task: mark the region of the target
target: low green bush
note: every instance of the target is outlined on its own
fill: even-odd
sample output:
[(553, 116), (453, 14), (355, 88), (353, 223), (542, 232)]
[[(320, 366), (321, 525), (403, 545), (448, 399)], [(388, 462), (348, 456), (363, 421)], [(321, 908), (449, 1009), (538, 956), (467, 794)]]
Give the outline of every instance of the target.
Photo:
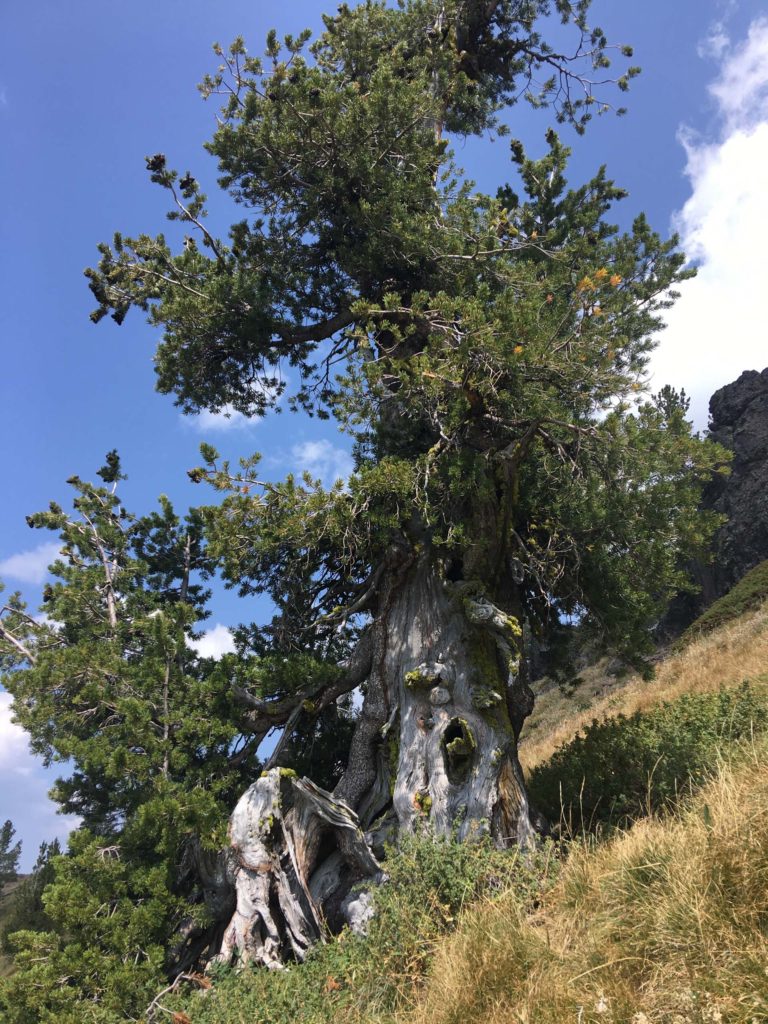
[(678, 650), (703, 635), (711, 632), (728, 622), (757, 607), (768, 598), (768, 560), (760, 563), (746, 574), (730, 591), (711, 605), (685, 630), (676, 643)]
[(532, 770), (528, 789), (534, 805), (553, 823), (560, 822), (566, 832), (592, 831), (610, 824), (624, 826), (634, 818), (666, 808), (707, 776), (716, 765), (718, 753), (729, 745), (768, 728), (768, 691), (765, 686), (754, 687), (745, 682), (739, 688), (704, 694), (688, 694), (648, 712), (593, 721), (583, 733), (556, 751), (550, 760)]
[(522, 904), (535, 905), (556, 874), (558, 864), (550, 846), (523, 854), (519, 850), (499, 851), (484, 841), (460, 844), (426, 835), (403, 837), (397, 849), (389, 852), (385, 866), (390, 881), (375, 891), (376, 914), (365, 937), (358, 937), (347, 931), (312, 950), (304, 964), (296, 964), (283, 971), (267, 971), (262, 968), (220, 971), (211, 990), (163, 999), (163, 1004), (199, 1024), (318, 1024), (389, 1021), (413, 1002), (425, 979), (434, 949), (441, 936), (454, 928), (463, 907), (485, 895), (514, 890)]

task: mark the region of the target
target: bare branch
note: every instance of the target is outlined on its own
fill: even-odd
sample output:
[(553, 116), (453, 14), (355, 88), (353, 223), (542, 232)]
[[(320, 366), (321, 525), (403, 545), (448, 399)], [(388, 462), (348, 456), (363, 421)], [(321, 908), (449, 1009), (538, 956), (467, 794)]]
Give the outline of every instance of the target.
[(371, 631), (366, 629), (351, 656), (339, 666), (343, 670), (337, 680), (324, 687), (320, 685), (304, 687), (282, 700), (270, 702), (257, 697), (244, 688), (233, 683), (231, 692), (236, 701), (267, 721), (270, 727), (279, 727), (288, 722), (297, 710), (301, 710), (306, 702), (316, 698), (314, 702), (314, 714), (318, 714), (339, 697), (351, 691), (365, 681), (371, 671), (373, 647)]
[(105, 572), (107, 606), (110, 625), (114, 630), (118, 625), (113, 573), (116, 571), (117, 565), (114, 559), (110, 562), (100, 536), (92, 520), (83, 512), (83, 517), (90, 529)]
[(183, 204), (178, 195), (173, 182), (169, 182), (169, 187), (176, 205), (181, 212), (184, 219), (193, 224), (200, 230), (204, 237), (206, 242), (216, 256), (218, 260), (222, 259), (221, 253), (218, 244), (211, 234), (200, 220), (191, 214), (188, 208)]
[(298, 344), (323, 340), (353, 323), (355, 319), (349, 311), (345, 310), (325, 320), (309, 325), (290, 328), (278, 328), (275, 332), (281, 340), (294, 344)]
[[(32, 665), (36, 665), (36, 658), (28, 648), (19, 640), (14, 635), (4, 624), (0, 618), (0, 636), (18, 650)], [(3, 611), (8, 610), (4, 608)]]

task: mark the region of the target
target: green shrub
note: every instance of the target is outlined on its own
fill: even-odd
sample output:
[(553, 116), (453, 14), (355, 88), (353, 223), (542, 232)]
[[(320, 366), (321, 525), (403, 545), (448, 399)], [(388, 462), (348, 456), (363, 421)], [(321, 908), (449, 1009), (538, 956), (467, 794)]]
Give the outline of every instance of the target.
[(499, 851), (486, 842), (460, 844), (426, 836), (402, 838), (398, 850), (390, 851), (385, 864), (389, 882), (375, 891), (376, 915), (365, 938), (346, 932), (311, 951), (305, 962), (275, 973), (259, 968), (221, 972), (212, 990), (163, 999), (164, 1006), (186, 1013), (197, 1024), (320, 1024), (386, 1021), (410, 1005), (423, 982), (436, 944), (441, 936), (453, 929), (464, 906), (484, 895), (513, 889), (522, 904), (533, 905), (553, 879), (558, 865), (549, 847), (523, 855), (519, 850)]
[(715, 602), (682, 633), (675, 646), (679, 649), (704, 634), (709, 633), (728, 622), (734, 620), (744, 613), (755, 608), (768, 598), (768, 559), (759, 564), (751, 570), (726, 594)]
[(591, 831), (603, 825), (625, 825), (634, 818), (671, 806), (683, 792), (702, 780), (711, 771), (722, 748), (768, 728), (768, 693), (764, 687), (754, 688), (745, 682), (739, 688), (704, 694), (688, 694), (648, 712), (637, 712), (628, 717), (621, 715), (590, 724), (583, 733), (559, 749), (549, 761), (533, 769), (528, 787), (533, 804), (552, 822), (560, 821), (568, 831)]

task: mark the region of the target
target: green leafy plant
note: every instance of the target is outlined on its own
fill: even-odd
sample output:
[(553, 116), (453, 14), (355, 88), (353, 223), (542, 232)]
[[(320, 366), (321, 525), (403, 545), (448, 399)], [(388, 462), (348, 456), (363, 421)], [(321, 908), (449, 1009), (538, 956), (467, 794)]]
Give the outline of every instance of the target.
[(652, 710), (595, 721), (530, 774), (529, 790), (533, 803), (554, 823), (561, 823), (568, 832), (590, 831), (606, 825), (624, 825), (650, 812), (666, 809), (715, 771), (719, 752), (768, 728), (768, 690), (745, 682), (737, 689), (704, 694), (688, 694)]
[(312, 950), (305, 963), (277, 973), (258, 969), (218, 976), (213, 992), (184, 994), (165, 1004), (186, 1013), (197, 1024), (239, 1024), (243, 1019), (280, 1024), (327, 1024), (331, 1021), (356, 1022), (386, 1020), (411, 1006), (426, 978), (434, 949), (441, 937), (457, 928), (463, 910), (482, 899), (514, 899), (522, 909), (535, 907), (559, 874), (559, 860), (550, 845), (529, 852), (497, 850), (486, 840), (465, 844), (431, 835), (427, 831), (420, 835), (402, 836), (398, 846), (389, 851), (386, 862), (388, 881), (373, 893), (376, 913), (364, 938), (347, 931)]

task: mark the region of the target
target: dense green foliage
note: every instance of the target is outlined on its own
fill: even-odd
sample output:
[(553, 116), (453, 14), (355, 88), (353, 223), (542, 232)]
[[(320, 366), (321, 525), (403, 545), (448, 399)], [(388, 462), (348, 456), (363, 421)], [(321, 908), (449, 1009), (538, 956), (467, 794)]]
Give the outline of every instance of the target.
[(531, 773), (529, 790), (532, 801), (554, 823), (570, 833), (593, 830), (604, 825), (621, 825), (669, 806), (713, 773), (720, 752), (739, 740), (746, 740), (768, 728), (768, 693), (764, 685), (752, 686), (745, 682), (740, 688), (711, 694), (688, 694), (652, 710), (597, 720)]
[(726, 623), (736, 619), (744, 613), (757, 607), (768, 598), (768, 560), (760, 563), (751, 570), (724, 595), (707, 608), (685, 631), (677, 642), (677, 646), (683, 646), (702, 635), (713, 631)]
[(72, 836), (68, 855), (52, 858), (54, 876), (42, 898), (46, 931), (24, 931), (7, 940), (18, 952), (13, 986), (14, 1020), (83, 1020), (80, 1005), (94, 1003), (113, 1012), (140, 1008), (163, 978), (172, 945), (204, 941), (207, 914), (200, 885), (199, 860), (223, 844), (228, 813), (242, 786), (259, 770), (251, 737), (229, 698), (230, 682), (214, 662), (198, 657), (190, 645), (196, 623), (205, 616), (203, 581), (211, 572), (197, 513), (180, 522), (165, 499), (158, 512), (136, 519), (122, 506), (115, 490), (121, 478), (119, 462), (112, 452), (101, 474), (105, 486), (92, 486), (75, 477), (70, 481), (76, 493), (71, 515), (57, 505), (29, 518), (30, 526), (58, 532), (62, 554), (52, 568), (55, 581), (44, 589), (44, 618), (29, 616), (18, 594), (9, 598), (2, 621), (1, 680), (15, 698), (15, 714), (46, 763), (67, 762), (68, 774), (57, 780), (52, 793), (65, 812), (79, 814), (83, 823)]
[[(340, 7), (316, 42), (270, 34), (263, 58), (248, 54), (241, 39), (219, 54), (222, 66), (202, 84), (204, 94), (224, 97), (220, 125), (207, 148), (218, 160), (222, 183), (244, 215), (219, 237), (207, 225), (205, 199), (194, 176), (170, 170), (162, 153), (147, 159), (152, 180), (169, 193), (170, 215), (192, 233), (176, 254), (164, 236), (116, 237), (88, 278), (98, 303), (94, 319), (110, 314), (119, 322), (136, 306), (164, 331), (156, 359), (159, 386), (188, 411), (229, 407), (253, 415), (280, 400), (285, 366), (297, 384), (289, 403), (335, 419), (356, 439), (357, 470), (346, 489), (327, 490), (309, 481), (276, 484), (258, 475), (256, 458), (231, 471), (207, 448), (205, 465), (192, 473), (231, 493), (209, 518), (213, 546), (229, 579), (244, 590), (268, 591), (279, 610), (276, 632), (299, 650), (324, 650), (340, 621), (371, 606), (370, 587), (392, 547), (424, 544), (456, 574), (480, 581), (486, 591), (543, 630), (564, 615), (576, 615), (602, 639), (633, 655), (648, 645), (647, 624), (684, 580), (679, 554), (701, 548), (715, 519), (695, 512), (697, 494), (722, 453), (693, 437), (677, 396), (633, 404), (646, 387), (643, 372), (663, 310), (686, 272), (675, 239), (663, 242), (640, 215), (625, 234), (610, 221), (611, 208), (626, 195), (599, 169), (587, 183), (568, 187), (568, 150), (550, 128), (543, 157), (532, 159), (518, 140), (511, 142), (509, 174), (494, 196), (479, 194), (454, 163), (451, 139), (505, 128), (503, 110), (518, 93), (580, 127), (604, 108), (610, 49), (602, 30), (586, 28), (588, 3), (559, 0), (554, 9), (581, 43), (578, 60), (556, 55), (535, 26), (553, 8), (549, 2), (473, 4), (411, 0), (393, 7), (373, 2)], [(623, 89), (635, 70), (617, 76)], [(531, 84), (546, 71), (540, 93)], [(511, 597), (509, 579), (522, 579)]]
[(406, 837), (387, 859), (389, 882), (375, 893), (377, 913), (365, 939), (347, 932), (314, 950), (304, 964), (283, 972), (269, 972), (258, 969), (239, 974), (229, 971), (216, 978), (215, 990), (164, 1001), (164, 1005), (185, 1011), (196, 1024), (239, 1024), (241, 1020), (267, 1021), (271, 1024), (325, 1024), (332, 1020), (356, 1021), (390, 1019), (393, 1013), (408, 1008), (424, 978), (437, 940), (455, 928), (462, 909), (480, 898), (514, 892), (522, 907), (531, 908), (556, 878), (559, 862), (549, 847), (525, 857), (518, 851), (498, 851), (487, 843), (460, 844), (426, 835)]

